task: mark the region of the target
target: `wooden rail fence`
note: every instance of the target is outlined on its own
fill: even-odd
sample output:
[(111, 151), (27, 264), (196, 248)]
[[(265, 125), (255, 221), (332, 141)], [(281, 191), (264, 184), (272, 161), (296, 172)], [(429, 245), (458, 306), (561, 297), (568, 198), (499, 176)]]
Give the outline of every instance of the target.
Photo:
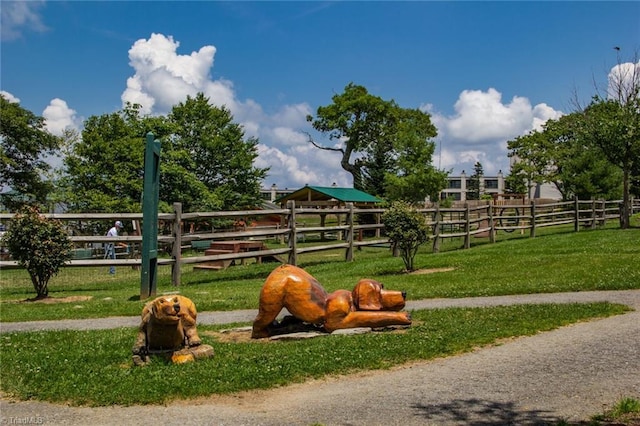
[[(385, 245), (390, 242), (384, 235), (384, 227), (380, 219), (384, 209), (356, 208), (350, 203), (346, 207), (326, 209), (297, 207), (291, 200), (286, 208), (274, 210), (258, 210), (182, 213), (180, 203), (175, 203), (173, 213), (159, 213), (158, 220), (171, 232), (158, 234), (159, 246), (167, 248), (167, 256), (158, 258), (158, 266), (172, 266), (172, 281), (175, 286), (180, 284), (181, 265), (190, 264), (205, 264), (218, 261), (230, 261), (274, 257), (295, 265), (299, 254), (344, 248), (346, 262), (353, 260), (355, 250), (360, 247)], [(535, 238), (537, 230), (544, 227), (573, 224), (573, 231), (602, 227), (608, 221), (621, 219), (621, 201), (587, 200), (575, 200), (541, 204), (533, 200), (527, 204), (484, 204), (473, 206), (466, 204), (462, 207), (443, 208), (436, 204), (433, 208), (420, 209), (431, 228), (432, 249), (436, 253), (445, 238), (464, 238), (463, 248), (470, 248), (472, 237), (484, 237), (495, 243), (499, 231), (527, 233)], [(141, 258), (120, 253), (115, 260), (102, 258), (99, 247), (110, 242), (124, 242), (131, 246), (139, 246), (143, 240), (141, 235), (128, 235), (113, 237), (94, 235), (75, 235), (71, 232), (70, 239), (77, 248), (76, 256), (65, 265), (73, 267), (104, 266), (139, 266)], [(142, 213), (103, 213), (97, 214), (64, 213), (44, 215), (65, 222), (70, 230), (74, 223), (91, 222), (109, 222), (109, 228), (114, 220), (132, 221), (138, 224), (142, 219)], [(286, 247), (268, 249), (265, 245), (258, 250), (199, 255), (197, 249), (205, 249), (214, 241), (237, 241), (275, 240)], [(265, 226), (254, 226), (196, 232), (192, 232), (189, 224), (209, 220), (234, 221), (247, 218), (259, 219), (267, 216), (280, 218), (280, 222)], [(306, 226), (304, 217), (335, 214), (336, 224), (328, 226)], [(318, 244), (298, 244), (310, 233), (324, 237), (331, 235), (334, 239), (318, 238)], [(5, 258), (0, 261), (0, 269), (18, 267), (17, 262)], [(374, 223), (358, 223), (357, 216), (364, 215), (375, 218)], [(0, 214), (0, 222), (10, 225), (13, 214)], [(640, 200), (632, 200), (632, 213), (640, 212)]]

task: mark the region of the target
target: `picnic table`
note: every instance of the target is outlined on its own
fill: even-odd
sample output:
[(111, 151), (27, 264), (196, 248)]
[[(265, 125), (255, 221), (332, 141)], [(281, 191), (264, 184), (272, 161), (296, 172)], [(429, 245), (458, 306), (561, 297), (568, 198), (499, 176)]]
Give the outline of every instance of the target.
[[(262, 241), (250, 240), (229, 240), (225, 241), (212, 241), (208, 249), (203, 253), (207, 256), (222, 254), (239, 253), (244, 253), (254, 251), (258, 252), (268, 249)], [(194, 269), (213, 269), (217, 270), (221, 269), (225, 269), (230, 266), (235, 264), (235, 259), (225, 259), (206, 262), (194, 266)], [(256, 263), (262, 263), (263, 256), (257, 255), (255, 257)], [(241, 265), (245, 264), (246, 258), (244, 257), (240, 259)], [(269, 258), (273, 258), (273, 256), (268, 256)]]

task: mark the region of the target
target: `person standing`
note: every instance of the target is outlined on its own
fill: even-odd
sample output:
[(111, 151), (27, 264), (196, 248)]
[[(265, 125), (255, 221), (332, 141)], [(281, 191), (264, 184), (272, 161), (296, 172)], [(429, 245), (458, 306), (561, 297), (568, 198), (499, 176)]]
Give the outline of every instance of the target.
[[(116, 260), (116, 251), (115, 253), (116, 242), (108, 242), (105, 248), (105, 258), (112, 259)], [(117, 237), (119, 232), (123, 227), (122, 221), (116, 221), (113, 227), (109, 229), (106, 235), (108, 237)], [(115, 273), (115, 267), (113, 264), (109, 269), (109, 274), (114, 275)], [(126, 248), (127, 246), (125, 243), (121, 242), (116, 245)]]

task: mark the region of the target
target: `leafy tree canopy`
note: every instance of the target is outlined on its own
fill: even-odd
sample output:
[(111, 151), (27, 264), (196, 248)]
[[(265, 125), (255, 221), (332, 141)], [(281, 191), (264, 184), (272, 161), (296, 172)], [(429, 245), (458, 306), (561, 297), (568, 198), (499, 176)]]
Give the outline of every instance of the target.
[(382, 197), (392, 199), (410, 196), (411, 200), (428, 195), (437, 194), (445, 185), (446, 175), (437, 171), (430, 165), (435, 146), (431, 139), (437, 135), (437, 131), (431, 122), (429, 115), (419, 110), (405, 109), (398, 106), (393, 100), (387, 101), (371, 94), (364, 87), (350, 83), (345, 88), (343, 93), (334, 95), (332, 99), (333, 103), (317, 108), (316, 119), (309, 115), (306, 120), (311, 122), (314, 129), (327, 135), (330, 140), (340, 140), (342, 147), (323, 147), (310, 138), (311, 143), (318, 148), (342, 153), (341, 167), (352, 175), (354, 188)]
[(421, 202), (428, 198), (432, 200), (438, 200), (440, 191), (447, 186), (447, 173), (436, 169), (431, 164), (436, 145), (428, 139), (438, 134), (428, 115), (418, 110), (407, 109), (401, 111), (403, 118), (398, 124), (398, 130), (395, 148), (395, 161), (389, 169), (385, 171), (384, 180), (385, 189), (384, 193), (389, 200), (404, 200), (410, 202)]
[(140, 211), (144, 150), (144, 139), (136, 109), (130, 107), (124, 111), (98, 116), (93, 116), (85, 121), (81, 139), (75, 143), (65, 161), (67, 175), (66, 180), (69, 189), (66, 193), (71, 210), (90, 212), (133, 212)]
[[(253, 137), (245, 138), (244, 131), (240, 125), (233, 122), (233, 117), (227, 108), (212, 106), (201, 92), (194, 98), (188, 97), (186, 101), (174, 107), (168, 117), (176, 132), (171, 139), (172, 149), (177, 156), (177, 164), (190, 173), (212, 194), (209, 204), (215, 199), (220, 200), (218, 208), (230, 210), (257, 206), (260, 201), (260, 185), (269, 169), (253, 167), (253, 165), (258, 156), (257, 148), (258, 140)], [(217, 207), (212, 205), (208, 208)]]
[(173, 202), (182, 202), (184, 211), (234, 210), (256, 205), (260, 199), (259, 188), (267, 170), (252, 167), (257, 155), (257, 139), (251, 138), (245, 139), (242, 127), (234, 122), (228, 109), (212, 106), (204, 95), (200, 94), (175, 106), (168, 116), (152, 117), (139, 115), (139, 106), (129, 104), (123, 111), (87, 119), (81, 140), (75, 143), (66, 159), (66, 185), (71, 207), (79, 211), (140, 211), (143, 184), (145, 135), (150, 131), (162, 142), (160, 168), (160, 207), (167, 212)]
[(631, 180), (632, 174), (640, 160), (640, 74), (634, 78), (635, 88), (632, 94), (624, 98), (622, 102), (618, 99), (610, 99), (606, 100), (596, 97), (583, 113), (584, 117), (584, 125), (581, 129), (581, 134), (585, 141), (600, 148), (606, 159), (613, 165), (617, 166), (622, 171), (623, 197), (623, 212), (622, 227), (626, 229), (629, 225)]
[(21, 107), (18, 103), (11, 102), (4, 97), (0, 95), (0, 182), (12, 189), (16, 197), (4, 196), (2, 202), (11, 210), (16, 210), (26, 202), (45, 203), (47, 195), (51, 189), (51, 184), (43, 178), (44, 173), (51, 168), (44, 160), (44, 155), (53, 154), (59, 146), (61, 140), (46, 131), (44, 119)]
[(511, 186), (517, 186), (521, 192), (528, 192), (528, 186), (534, 183), (542, 184), (547, 182), (554, 184), (565, 200), (577, 196), (582, 199), (597, 198), (613, 199), (621, 197), (621, 172), (604, 157), (600, 148), (589, 140), (589, 136), (585, 132), (586, 119), (583, 112), (576, 112), (554, 120), (549, 120), (542, 129), (520, 137), (508, 142), (510, 156), (515, 156), (518, 160), (511, 169)]

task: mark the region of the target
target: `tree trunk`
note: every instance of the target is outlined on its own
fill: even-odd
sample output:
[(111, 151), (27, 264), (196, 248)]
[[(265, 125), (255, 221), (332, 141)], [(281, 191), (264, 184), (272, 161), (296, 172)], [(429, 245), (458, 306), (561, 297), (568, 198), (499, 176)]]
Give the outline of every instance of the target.
[(42, 283), (36, 276), (32, 275), (31, 276), (32, 283), (36, 292), (36, 300), (44, 299), (48, 297), (48, 282)]

